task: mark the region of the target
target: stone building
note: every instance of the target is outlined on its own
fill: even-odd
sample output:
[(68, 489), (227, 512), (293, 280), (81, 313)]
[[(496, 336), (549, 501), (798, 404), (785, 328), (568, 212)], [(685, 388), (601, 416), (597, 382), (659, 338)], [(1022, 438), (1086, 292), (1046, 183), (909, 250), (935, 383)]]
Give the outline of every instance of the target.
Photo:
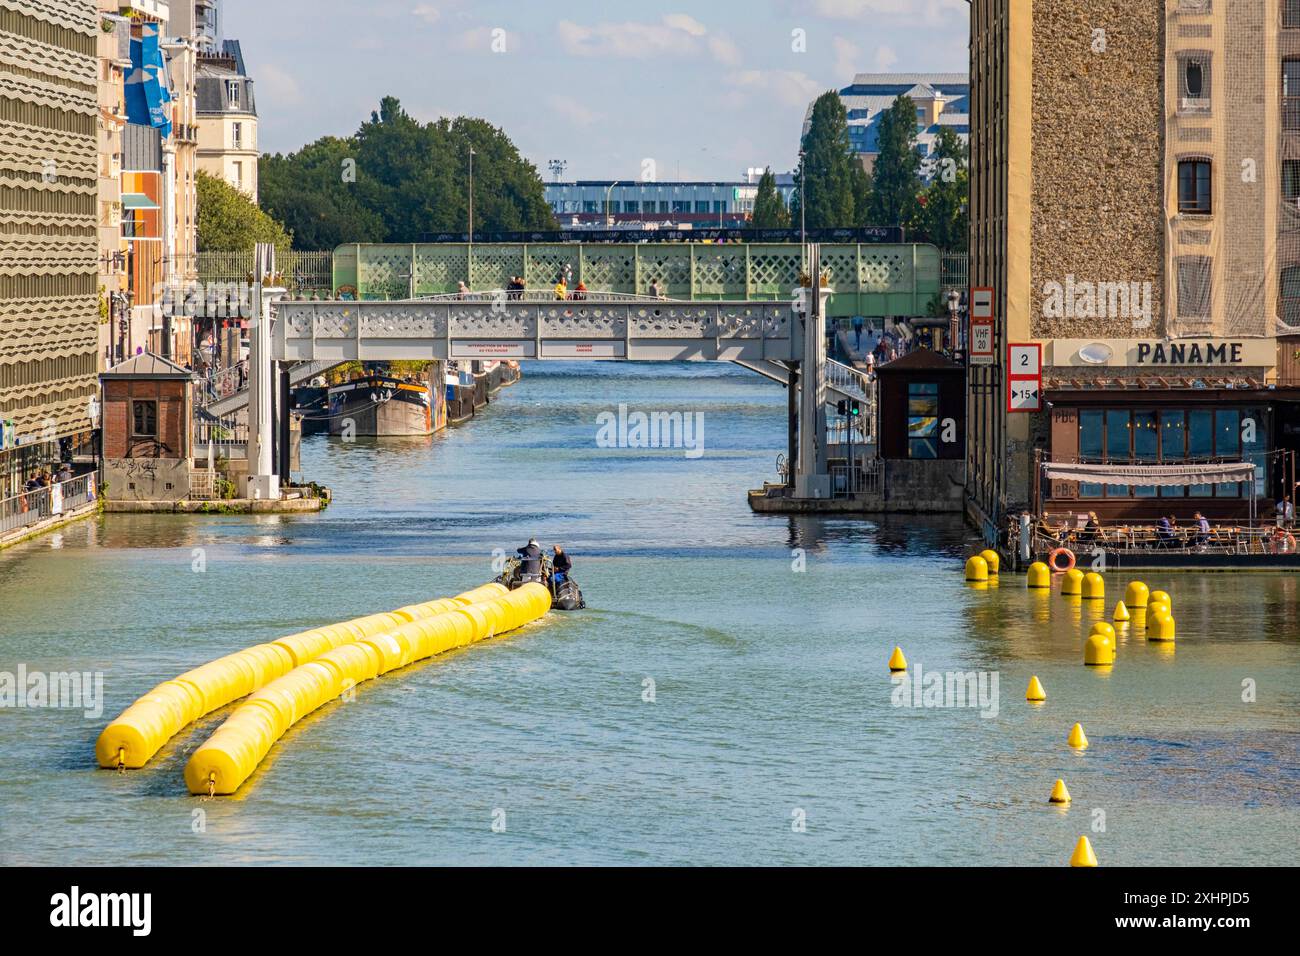
[[(1284, 0), (1162, 0), (1147, 4), (1118, 4), (1105, 0), (971, 0), (971, 286), (991, 289), (995, 336), (990, 363), (970, 365), (967, 470), (968, 511), (991, 537), (1017, 510), (1095, 511), (1105, 520), (1193, 514), (1239, 519), (1293, 492), (1292, 455), (1300, 444), (1300, 383), (1292, 357), (1300, 338), (1300, 124), (1290, 107), (1289, 88), (1300, 96), (1300, 4)], [(1162, 486), (1121, 482), (1053, 481), (1049, 462), (1182, 467), (1211, 462), (1254, 462), (1256, 481)], [(1008, 344), (1041, 345), (1039, 400), (1015, 401), (1034, 410), (1010, 410), (1012, 388), (1028, 381), (1009, 366)]]
[(100, 147), (97, 132), (97, 37), (100, 29), (95, 0), (47, 0), (39, 5), (7, 4), (0, 8), (0, 213), (0, 436), (0, 500), (15, 493), (34, 469), (47, 467), (69, 452), (71, 444), (92, 430), (98, 366), (99, 198)]
[(222, 40), (220, 50), (200, 55), (197, 76), (198, 168), (223, 180), (245, 193), (256, 203), (258, 198), (258, 180), (257, 115), (252, 81), (247, 75), (239, 40)]

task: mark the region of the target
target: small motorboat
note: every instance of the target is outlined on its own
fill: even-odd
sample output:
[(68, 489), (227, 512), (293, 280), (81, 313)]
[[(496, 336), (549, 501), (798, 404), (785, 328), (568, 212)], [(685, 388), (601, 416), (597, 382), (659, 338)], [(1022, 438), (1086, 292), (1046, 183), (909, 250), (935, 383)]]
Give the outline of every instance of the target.
[(502, 571), (495, 580), (513, 590), (529, 582), (541, 583), (552, 592), (552, 610), (578, 610), (586, 607), (583, 595), (576, 581), (567, 576), (557, 584), (549, 557), (543, 555), (541, 573), (523, 573), (521, 560), (517, 558), (508, 559)]

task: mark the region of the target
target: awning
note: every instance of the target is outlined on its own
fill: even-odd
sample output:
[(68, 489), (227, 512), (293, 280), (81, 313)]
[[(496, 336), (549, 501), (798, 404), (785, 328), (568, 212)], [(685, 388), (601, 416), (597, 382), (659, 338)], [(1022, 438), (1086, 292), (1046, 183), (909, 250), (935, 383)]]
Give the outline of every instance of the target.
[(1045, 476), (1050, 480), (1077, 481), (1091, 483), (1167, 487), (1254, 481), (1256, 465), (1248, 462), (1131, 465), (1066, 463), (1049, 462), (1044, 464)]
[(138, 193), (123, 193), (121, 199), (123, 209), (160, 209), (159, 204), (146, 195)]

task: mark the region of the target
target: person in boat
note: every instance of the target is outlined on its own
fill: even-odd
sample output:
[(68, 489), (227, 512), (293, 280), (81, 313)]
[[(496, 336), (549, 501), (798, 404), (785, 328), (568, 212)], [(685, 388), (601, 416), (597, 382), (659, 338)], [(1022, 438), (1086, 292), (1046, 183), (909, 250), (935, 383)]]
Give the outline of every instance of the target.
[(526, 546), (516, 549), (521, 561), (519, 570), (520, 574), (541, 575), (541, 561), (543, 552), (535, 538), (531, 538)]
[(552, 564), (554, 581), (557, 585), (566, 581), (572, 566), (572, 562), (569, 556), (557, 543), (553, 548)]

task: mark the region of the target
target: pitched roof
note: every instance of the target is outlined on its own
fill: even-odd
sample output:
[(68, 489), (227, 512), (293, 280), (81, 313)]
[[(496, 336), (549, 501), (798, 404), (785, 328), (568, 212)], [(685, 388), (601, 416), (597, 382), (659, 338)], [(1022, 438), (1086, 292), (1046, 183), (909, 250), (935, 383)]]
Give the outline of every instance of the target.
[(188, 379), (193, 376), (190, 371), (165, 358), (149, 352), (144, 352), (101, 373), (100, 378), (116, 379), (120, 378), (143, 379)]
[(963, 366), (928, 348), (920, 347), (887, 364), (877, 367), (877, 373), (886, 372), (902, 372), (914, 370), (930, 370), (963, 371)]

